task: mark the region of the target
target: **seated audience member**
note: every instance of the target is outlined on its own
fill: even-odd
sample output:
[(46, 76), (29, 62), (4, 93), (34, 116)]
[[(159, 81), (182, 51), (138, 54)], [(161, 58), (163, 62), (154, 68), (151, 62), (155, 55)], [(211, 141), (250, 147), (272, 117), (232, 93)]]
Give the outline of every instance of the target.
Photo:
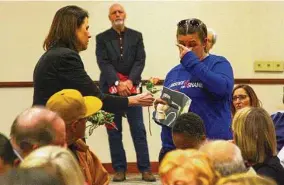
[(235, 174), (227, 177), (224, 177), (219, 180), (216, 185), (277, 185), (277, 183), (273, 180), (269, 178), (265, 177), (257, 176), (257, 175), (239, 174)]
[(208, 28), (207, 31), (207, 38), (206, 49), (207, 53), (209, 53), (211, 49), (212, 49), (215, 44), (217, 40), (217, 35), (215, 31), (211, 28)]
[(65, 185), (84, 185), (85, 181), (83, 174), (75, 158), (70, 151), (65, 148), (60, 147), (56, 146), (47, 146), (37, 149), (31, 153), (21, 162), (20, 167), (21, 168), (31, 168), (40, 167), (47, 170), (48, 171), (54, 171), (55, 169), (55, 174), (57, 174), (61, 179), (60, 178), (61, 182)]
[(102, 105), (101, 100), (93, 96), (87, 96), (83, 97), (79, 91), (71, 89), (67, 89), (60, 91), (51, 96), (46, 105), (47, 108), (59, 114), (65, 123), (66, 129), (66, 140), (69, 148), (74, 154), (78, 160), (81, 167), (84, 173), (87, 182), (91, 185), (102, 185), (109, 184), (109, 177), (107, 172), (96, 155), (90, 150), (88, 145), (80, 138), (85, 138), (85, 133), (87, 118), (95, 113), (101, 109)]
[[(284, 144), (284, 109), (283, 104), (281, 108), (281, 109), (271, 115), (271, 117), (274, 123), (276, 133), (277, 145), (277, 150), (279, 151), (283, 148)], [(284, 105), (284, 97), (283, 95), (282, 102)], [(281, 153), (283, 153), (284, 155), (284, 148), (283, 150)], [(284, 158), (283, 156), (282, 158)]]
[(173, 141), (177, 149), (198, 149), (206, 140), (205, 127), (202, 119), (196, 114), (191, 112), (180, 115), (179, 117), (178, 117), (173, 127), (172, 131)]
[(233, 117), (237, 111), (245, 107), (259, 107), (261, 106), (260, 101), (257, 96), (253, 88), (248, 85), (242, 84), (235, 86), (232, 93), (232, 104), (231, 108)]
[(269, 115), (263, 108), (257, 107), (247, 107), (238, 111), (235, 116), (233, 120), (232, 127), (234, 142), (241, 150), (244, 160), (248, 166), (252, 166), (258, 175), (263, 175), (269, 177), (273, 179), (279, 184), (284, 184), (284, 170), (277, 156), (276, 141), (275, 130), (273, 122)]
[(65, 185), (56, 174), (49, 173), (47, 170), (40, 168), (32, 168), (28, 169), (14, 168), (5, 173), (4, 175), (0, 176), (0, 184), (3, 185)]
[(10, 169), (15, 165), (17, 158), (18, 157), (14, 154), (13, 149), (9, 140), (6, 136), (1, 133), (0, 134), (0, 174), (4, 173)]
[(27, 155), (32, 151), (42, 146), (50, 145), (50, 144), (62, 146), (66, 146), (66, 134), (64, 121), (55, 113), (47, 109), (40, 107), (34, 107), (26, 110), (17, 116), (13, 123), (11, 127), (10, 135), (11, 139), (11, 143), (16, 153), (18, 153), (19, 157), (23, 158)]
[(215, 185), (215, 184), (219, 177), (218, 173), (216, 173), (214, 169), (211, 161), (208, 156), (204, 153), (194, 149), (190, 149), (184, 150), (177, 149), (167, 153), (161, 163), (159, 168), (159, 172), (161, 179), (162, 184), (165, 185), (186, 184), (187, 185)]
[(215, 170), (219, 172), (221, 176), (227, 176), (232, 174), (241, 173), (247, 172), (240, 149), (234, 144), (230, 142), (223, 140), (215, 140), (217, 141), (212, 141), (207, 143), (202, 146), (201, 145), (200, 151), (201, 151), (207, 154), (211, 159), (213, 163)]

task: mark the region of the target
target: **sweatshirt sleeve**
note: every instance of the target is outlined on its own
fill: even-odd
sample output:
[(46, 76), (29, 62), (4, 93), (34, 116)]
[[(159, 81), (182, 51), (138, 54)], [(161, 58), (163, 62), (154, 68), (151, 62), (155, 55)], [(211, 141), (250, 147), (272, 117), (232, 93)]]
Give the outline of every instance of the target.
[[(210, 70), (207, 65), (202, 62), (200, 62), (199, 58), (191, 51), (187, 53), (186, 53), (182, 59), (181, 58), (181, 63), (186, 70), (201, 81), (206, 89), (210, 92), (215, 94), (219, 96), (222, 96), (227, 95), (232, 93), (232, 89), (234, 84), (233, 71), (231, 66), (229, 62), (223, 57), (219, 57), (219, 59)], [(208, 62), (212, 62), (214, 61), (210, 61)]]

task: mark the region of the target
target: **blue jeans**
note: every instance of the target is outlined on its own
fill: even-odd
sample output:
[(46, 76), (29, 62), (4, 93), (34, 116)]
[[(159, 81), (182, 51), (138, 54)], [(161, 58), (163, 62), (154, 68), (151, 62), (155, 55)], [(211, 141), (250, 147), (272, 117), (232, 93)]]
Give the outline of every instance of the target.
[[(146, 136), (146, 132), (143, 120), (142, 107), (138, 106), (133, 107), (129, 107), (126, 112), (127, 119), (129, 124), (131, 134), (135, 149), (136, 153), (137, 162), (137, 166), (140, 172), (150, 171), (150, 164), (148, 148)], [(118, 130), (114, 129), (107, 129), (109, 143), (112, 163), (113, 169), (117, 172), (127, 172), (127, 165), (126, 156), (122, 141), (122, 115), (116, 115), (114, 120)]]

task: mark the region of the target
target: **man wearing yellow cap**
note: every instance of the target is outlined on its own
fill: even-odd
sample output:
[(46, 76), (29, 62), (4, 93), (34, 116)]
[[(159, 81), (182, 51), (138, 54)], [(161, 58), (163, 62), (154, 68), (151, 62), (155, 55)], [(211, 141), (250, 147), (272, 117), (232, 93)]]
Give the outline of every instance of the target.
[(46, 105), (47, 108), (59, 114), (65, 122), (66, 126), (66, 138), (69, 149), (74, 153), (77, 158), (80, 165), (84, 173), (86, 180), (89, 185), (105, 185), (109, 184), (109, 178), (108, 173), (102, 165), (100, 161), (94, 153), (90, 151), (89, 147), (86, 144), (81, 138), (84, 138), (85, 133), (87, 118), (95, 113), (101, 109), (102, 105), (102, 101), (94, 96), (87, 96), (83, 97), (79, 91), (71, 89), (65, 89), (58, 92), (51, 96)]

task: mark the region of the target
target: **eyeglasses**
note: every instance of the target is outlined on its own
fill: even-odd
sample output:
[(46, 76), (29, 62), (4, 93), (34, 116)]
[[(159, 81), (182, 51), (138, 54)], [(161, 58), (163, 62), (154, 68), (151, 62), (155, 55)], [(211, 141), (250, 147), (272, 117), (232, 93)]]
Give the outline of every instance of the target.
[(236, 95), (238, 96), (233, 96), (232, 100), (233, 98), (233, 101), (237, 101), (238, 98), (240, 101), (241, 101), (247, 98), (247, 95)]

